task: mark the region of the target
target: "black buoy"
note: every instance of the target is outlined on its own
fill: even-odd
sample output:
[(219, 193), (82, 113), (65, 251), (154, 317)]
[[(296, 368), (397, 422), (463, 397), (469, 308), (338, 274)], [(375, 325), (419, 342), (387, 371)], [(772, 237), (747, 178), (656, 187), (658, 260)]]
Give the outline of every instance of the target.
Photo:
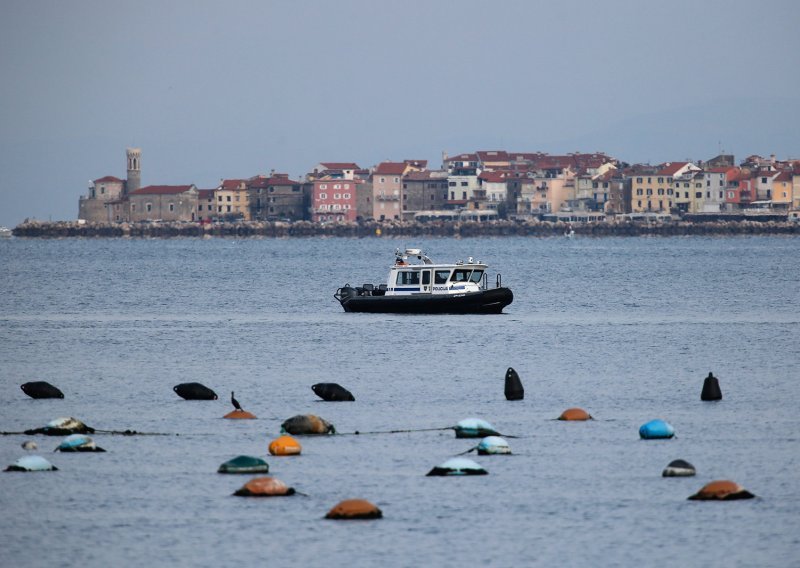
[(215, 400), (218, 398), (215, 392), (209, 388), (197, 382), (193, 382), (191, 383), (184, 383), (174, 386), (173, 389), (179, 396), (186, 400)]
[(722, 394), (719, 385), (718, 379), (710, 372), (706, 378), (705, 378), (701, 395), (701, 401), (716, 401), (722, 399)]
[(64, 394), (58, 388), (46, 381), (33, 381), (25, 383), (20, 386), (24, 393), (34, 399), (59, 398), (64, 398)]
[(231, 391), (231, 402), (236, 410), (243, 410), (240, 404), (236, 399), (234, 396), (234, 391)]
[(505, 376), (505, 387), (504, 392), (507, 400), (522, 400), (524, 397), (524, 390), (519, 376), (513, 368), (509, 367)]
[(351, 392), (337, 383), (318, 383), (311, 386), (315, 394), (316, 394), (325, 401), (355, 401), (355, 399)]

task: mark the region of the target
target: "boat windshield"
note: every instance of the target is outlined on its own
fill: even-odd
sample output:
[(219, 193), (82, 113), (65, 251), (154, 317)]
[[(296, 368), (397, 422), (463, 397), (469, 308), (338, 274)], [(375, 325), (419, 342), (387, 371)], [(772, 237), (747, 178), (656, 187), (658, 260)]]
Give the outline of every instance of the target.
[(484, 272), (483, 270), (475, 269), (477, 270), (473, 270), (472, 275), (471, 273), (470, 281), (474, 283), (480, 283), (481, 280)]
[(468, 282), (471, 271), (470, 269), (455, 269), (450, 279), (451, 282)]

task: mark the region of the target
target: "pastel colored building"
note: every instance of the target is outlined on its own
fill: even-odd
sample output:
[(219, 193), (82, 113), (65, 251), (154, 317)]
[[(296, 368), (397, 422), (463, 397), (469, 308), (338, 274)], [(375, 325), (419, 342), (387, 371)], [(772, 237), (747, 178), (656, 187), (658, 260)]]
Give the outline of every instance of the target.
[(356, 187), (360, 180), (333, 178), (323, 178), (312, 181), (313, 187), (311, 199), (311, 205), (312, 211), (311, 220), (315, 222), (355, 222), (357, 217), (357, 204)]
[(280, 219), (299, 220), (304, 218), (308, 199), (306, 194), (303, 190), (303, 183), (290, 179), (287, 174), (273, 172), (268, 176), (257, 176), (248, 180), (247, 186), (251, 211), (251, 218), (258, 220), (273, 220)]
[(394, 219), (400, 219), (403, 211), (403, 177), (411, 166), (403, 162), (381, 162), (374, 170), (371, 177), (373, 197), (373, 208), (372, 217), (377, 220)]
[(247, 221), (251, 220), (249, 201), (249, 194), (247, 188), (247, 181), (242, 179), (224, 179), (221, 183), (215, 190), (214, 197), (216, 208), (216, 217), (221, 220), (234, 221), (236, 220)]

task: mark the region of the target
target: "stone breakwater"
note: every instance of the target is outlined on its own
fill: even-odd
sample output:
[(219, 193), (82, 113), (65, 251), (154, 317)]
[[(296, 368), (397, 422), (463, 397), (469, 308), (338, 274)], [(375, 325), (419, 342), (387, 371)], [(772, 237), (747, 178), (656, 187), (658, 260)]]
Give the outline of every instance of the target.
[[(558, 222), (497, 220), (485, 222), (454, 222), (450, 221), (416, 222), (387, 221), (383, 222), (320, 224), (302, 221), (290, 223), (282, 222), (252, 222), (205, 224), (181, 222), (123, 223), (104, 224), (94, 223), (29, 221), (14, 227), (13, 234), (18, 237), (64, 238), (69, 237), (100, 238), (128, 237), (137, 238), (173, 238), (184, 237), (207, 238), (213, 237), (236, 238), (258, 237), (275, 238), (326, 236), (335, 237), (408, 236), (474, 237), (483, 236), (517, 236), (546, 237), (563, 236), (568, 229), (568, 223)], [(571, 223), (576, 235), (599, 237), (608, 236), (680, 236), (699, 235), (714, 236), (764, 234), (800, 235), (800, 223), (791, 221), (743, 221), (666, 222), (652, 223), (629, 222)]]

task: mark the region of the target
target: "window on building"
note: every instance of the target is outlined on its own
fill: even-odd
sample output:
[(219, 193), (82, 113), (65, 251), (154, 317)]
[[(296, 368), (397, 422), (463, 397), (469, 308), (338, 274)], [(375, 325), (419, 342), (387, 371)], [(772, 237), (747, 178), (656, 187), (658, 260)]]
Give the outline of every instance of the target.
[(219, 202), (223, 201), (223, 199), (222, 195), (220, 195), (218, 196), (218, 200)]
[(151, 212), (152, 210), (152, 203), (147, 203), (146, 206), (146, 210), (147, 212)]
[(227, 202), (231, 202), (231, 197), (229, 194), (227, 197), (226, 195), (226, 200)]
[(327, 184), (321, 184), (320, 187), (320, 189), (325, 190), (323, 189), (327, 189)]
[(468, 186), (468, 182), (467, 181), (463, 181), (459, 184), (463, 187), (464, 187)]
[(380, 177), (379, 180), (380, 183), (385, 183), (385, 179), (384, 177)]
[(169, 211), (172, 212), (173, 212), (175, 208), (174, 203), (169, 203)]
[(465, 191), (463, 192), (462, 193), (462, 199), (465, 200), (467, 199), (467, 192)]
[(339, 200), (337, 199), (341, 199), (341, 194), (337, 193), (336, 192), (333, 196), (333, 198)]
[(451, 187), (453, 187), (457, 185), (456, 182), (452, 181), (451, 181), (447, 184)]
[(231, 212), (231, 205), (227, 205), (226, 207), (226, 211), (229, 212)]
[(320, 193), (319, 195), (319, 199), (327, 199), (327, 194), (325, 193)]

